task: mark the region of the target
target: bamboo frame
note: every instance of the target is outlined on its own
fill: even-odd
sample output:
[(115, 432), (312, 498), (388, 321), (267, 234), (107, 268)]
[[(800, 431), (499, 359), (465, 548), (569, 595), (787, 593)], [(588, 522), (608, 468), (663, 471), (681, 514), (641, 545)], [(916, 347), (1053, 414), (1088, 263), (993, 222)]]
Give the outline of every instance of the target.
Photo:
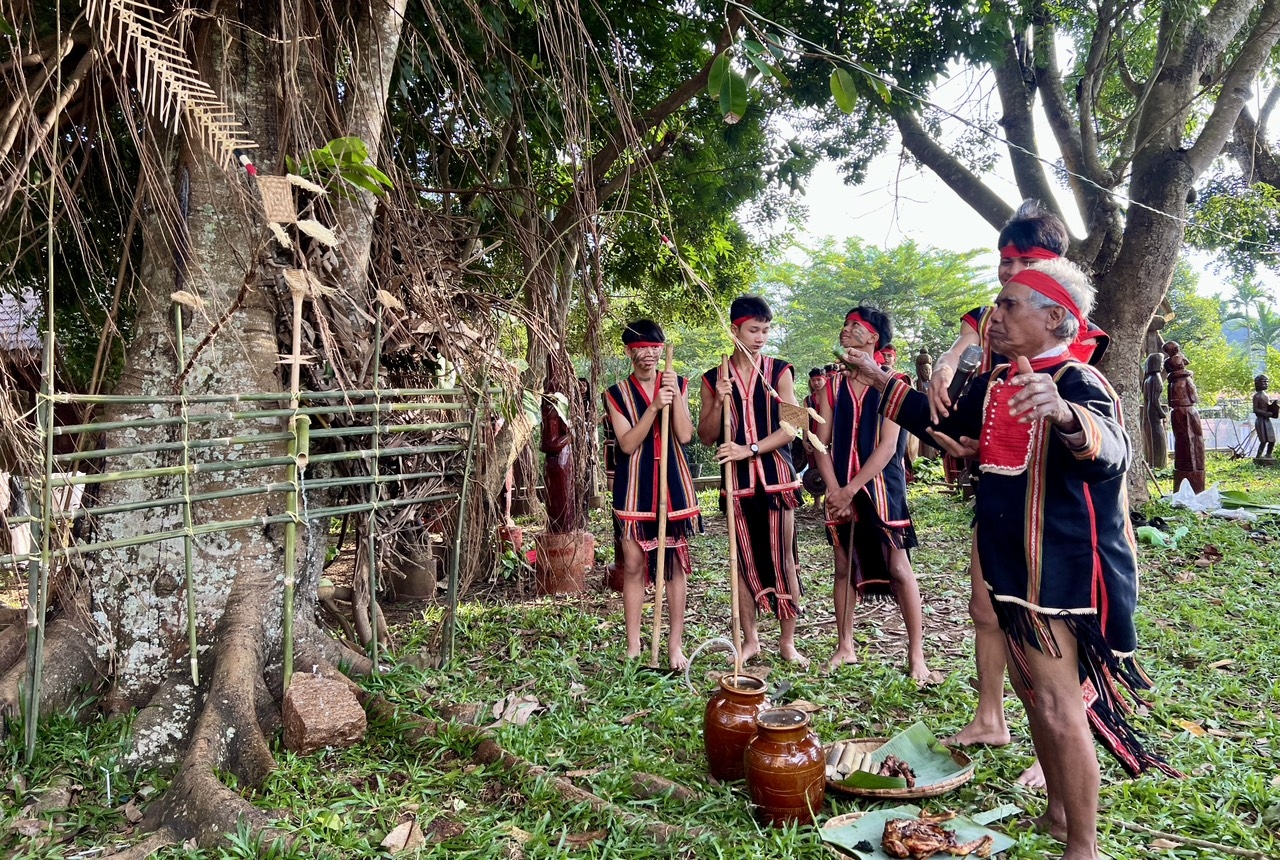
[[(469, 447), (459, 495), (457, 523), (455, 531), (453, 552), (451, 556), (446, 594), (446, 611), (442, 641), (441, 668), (448, 668), (454, 655), (456, 631), (456, 616), (458, 600), (459, 570), (462, 547), (462, 534), (466, 521), (471, 475), (480, 433), (481, 410), (477, 408), (473, 414)], [(489, 403), (486, 397), (484, 408), (485, 420), (488, 416)]]

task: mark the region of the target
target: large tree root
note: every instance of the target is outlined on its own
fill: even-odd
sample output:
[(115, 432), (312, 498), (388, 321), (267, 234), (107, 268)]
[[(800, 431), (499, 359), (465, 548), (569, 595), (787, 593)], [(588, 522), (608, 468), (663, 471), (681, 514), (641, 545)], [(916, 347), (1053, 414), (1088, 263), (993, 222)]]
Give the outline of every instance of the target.
[[(40, 715), (47, 716), (70, 709), (82, 699), (84, 688), (95, 686), (105, 678), (107, 665), (96, 653), (95, 640), (70, 614), (50, 621), (46, 628), (44, 649), (43, 682), (41, 686)], [(20, 687), (25, 687), (26, 661), (17, 661), (0, 678), (0, 732), (3, 732), (3, 718), (14, 717), (21, 711)]]
[(27, 636), (25, 625), (15, 624), (0, 631), (0, 673), (5, 672), (15, 665), (25, 653)]
[[(644, 832), (658, 844), (694, 838), (702, 834), (702, 830), (677, 827), (636, 814), (575, 785), (570, 781), (505, 750), (483, 728), (453, 723), (452, 728), (471, 738), (477, 745), (472, 759), (479, 764), (498, 765), (524, 778), (546, 780), (567, 803), (585, 805), (595, 812), (609, 815), (628, 826)], [(402, 726), (402, 733), (411, 740), (438, 736), (442, 725), (399, 709), (379, 696), (366, 701), (366, 710), (394, 725)]]

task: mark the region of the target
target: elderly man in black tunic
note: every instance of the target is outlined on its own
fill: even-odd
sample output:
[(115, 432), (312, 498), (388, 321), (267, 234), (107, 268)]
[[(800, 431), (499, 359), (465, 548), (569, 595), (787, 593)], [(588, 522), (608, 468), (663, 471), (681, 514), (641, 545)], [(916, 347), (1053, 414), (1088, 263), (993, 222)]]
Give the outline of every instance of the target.
[(1068, 350), (1092, 305), (1094, 292), (1085, 275), (1066, 260), (1041, 260), (1006, 281), (994, 305), (989, 332), (994, 350), (1012, 360), (977, 378), (949, 417), (931, 426), (928, 398), (851, 351), (844, 359), (869, 383), (883, 390), (880, 412), (911, 432), (925, 434), (950, 453), (978, 461), (982, 474), (976, 497), (976, 537), (985, 583), (991, 594), (1008, 651), (1011, 680), (1028, 711), (1033, 742), (1044, 769), (1049, 804), (1038, 825), (1066, 843), (1063, 860), (1095, 860), (1099, 770), (1091, 729), (1132, 775), (1153, 767), (1174, 775), (1178, 773), (1144, 749), (1124, 718), (1128, 710), (1119, 688), (1134, 692), (1150, 685), (1134, 662), (1137, 564), (1129, 521), (1125, 475), (1130, 459), (1130, 441), (1121, 422), (1119, 399), (1100, 372), (1072, 358)]

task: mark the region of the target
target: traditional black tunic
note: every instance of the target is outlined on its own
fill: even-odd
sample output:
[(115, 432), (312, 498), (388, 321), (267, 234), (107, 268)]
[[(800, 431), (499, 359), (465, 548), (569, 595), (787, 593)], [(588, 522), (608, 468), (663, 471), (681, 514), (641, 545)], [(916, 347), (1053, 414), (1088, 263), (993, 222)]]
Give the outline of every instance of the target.
[[(613, 508), (620, 539), (638, 542), (646, 554), (646, 577), (652, 579), (657, 560), (657, 513), (660, 489), (658, 453), (661, 449), (661, 423), (655, 419), (651, 432), (629, 456), (616, 449), (613, 489)], [(683, 450), (672, 434), (668, 441), (667, 520), (665, 578), (670, 579), (677, 566), (687, 575), (691, 569), (687, 537), (701, 529), (701, 518), (691, 474)], [(633, 376), (609, 388), (606, 397), (609, 404), (634, 427), (638, 423), (652, 399), (652, 394)], [(678, 384), (681, 395), (687, 391), (688, 380), (679, 376)]]
[[(852, 525), (854, 554), (851, 560), (853, 578), (859, 594), (870, 597), (892, 597), (888, 558), (890, 549), (910, 549), (917, 543), (906, 500), (906, 482), (904, 464), (907, 435), (905, 431), (898, 434), (895, 453), (878, 475), (866, 483), (854, 497)], [(881, 393), (869, 386), (859, 395), (849, 374), (843, 372), (832, 381), (834, 399), (830, 453), (836, 477), (842, 486), (854, 478), (881, 441), (884, 418), (878, 414)], [(831, 519), (827, 521), (830, 538), (847, 549), (849, 545), (850, 519)]]
[[(797, 573), (789, 580), (785, 558), (796, 558), (797, 546), (793, 527), (789, 536), (784, 535), (783, 512), (798, 506), (797, 490), (801, 486), (794, 469), (789, 444), (780, 448), (733, 464), (733, 487), (740, 569), (759, 609), (772, 611), (782, 620), (800, 615), (799, 599), (803, 594)], [(757, 365), (745, 375), (730, 362), (733, 390), (730, 403), (732, 441), (742, 445), (757, 443), (780, 427), (778, 400), (772, 394), (783, 374), (792, 369), (788, 362), (760, 355)], [(703, 374), (703, 397), (714, 397), (720, 369), (716, 367)], [(722, 503), (729, 490), (722, 485)]]
[[(1098, 370), (1061, 356), (1035, 368), (1054, 377), (1060, 396), (1069, 403), (1082, 428), (1074, 448), (1043, 421), (1033, 424), (1020, 458), (1000, 457), (1000, 435), (1015, 421), (1006, 414), (992, 418), (991, 402), (999, 402), (1011, 368), (1004, 364), (978, 378), (938, 429), (952, 437), (978, 438), (983, 447), (975, 510), (978, 553), (999, 620), (1024, 678), (1029, 677), (1019, 655), (1028, 644), (1049, 655), (1058, 651), (1046, 618), (1065, 620), (1077, 640), (1081, 675), (1091, 725), (1098, 737), (1132, 775), (1151, 767), (1176, 775), (1176, 771), (1144, 749), (1124, 718), (1130, 709), (1118, 688), (1134, 693), (1151, 685), (1132, 659), (1137, 643), (1134, 621), (1138, 580), (1135, 545), (1129, 517), (1125, 474), (1130, 460), (1130, 441), (1121, 421), (1119, 398)], [(927, 397), (892, 379), (882, 394), (881, 413), (923, 438), (930, 423)]]

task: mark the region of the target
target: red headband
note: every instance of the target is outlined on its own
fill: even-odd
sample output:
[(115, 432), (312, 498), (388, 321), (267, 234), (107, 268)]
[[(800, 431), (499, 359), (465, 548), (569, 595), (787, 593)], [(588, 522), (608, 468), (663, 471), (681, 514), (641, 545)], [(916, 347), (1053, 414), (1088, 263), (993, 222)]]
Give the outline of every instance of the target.
[(1087, 327), (1087, 323), (1076, 302), (1062, 285), (1056, 280), (1043, 272), (1033, 269), (1024, 269), (1011, 277), (1006, 283), (1016, 283), (1021, 284), (1061, 305), (1078, 321), (1079, 333), (1083, 333)]
[(1061, 255), (1045, 248), (1034, 246), (1024, 250), (1019, 248), (1013, 244), (1009, 244), (999, 250), (1001, 257), (1017, 257), (1040, 260), (1058, 259)]
[(648, 348), (661, 347), (665, 345), (664, 342), (638, 341), (637, 341), (623, 345), (626, 347), (631, 348)]
[(750, 315), (744, 315), (746, 316), (741, 316), (732, 320), (732, 326), (739, 327), (746, 322), (758, 319), (756, 316)]
[(870, 333), (879, 337), (879, 332), (875, 326), (862, 317), (858, 311), (851, 311), (846, 317), (846, 323), (850, 322), (854, 322), (862, 326)]

